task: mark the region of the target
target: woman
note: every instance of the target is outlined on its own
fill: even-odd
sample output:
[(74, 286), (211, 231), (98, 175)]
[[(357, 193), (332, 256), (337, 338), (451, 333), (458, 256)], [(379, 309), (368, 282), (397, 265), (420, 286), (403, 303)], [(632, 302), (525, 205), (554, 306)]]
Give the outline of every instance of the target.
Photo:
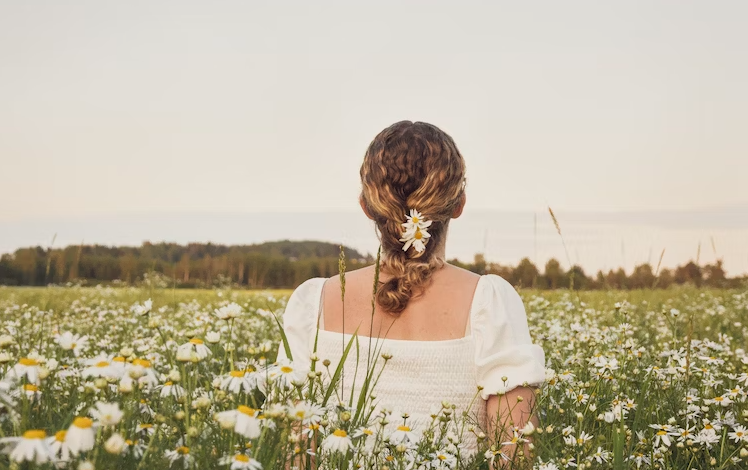
[(530, 418), (534, 400), (533, 386), (545, 381), (544, 351), (531, 342), (523, 302), (510, 284), (496, 274), (478, 275), (445, 262), (445, 249), (449, 220), (460, 216), (465, 205), (465, 163), (452, 138), (438, 128), (424, 122), (401, 121), (381, 131), (370, 144), (361, 167), (362, 190), (359, 201), (366, 216), (374, 221), (381, 244), (382, 255), (375, 302), (371, 302), (377, 267), (372, 266), (345, 273), (344, 287), (339, 277), (309, 279), (298, 287), (289, 299), (284, 318), (284, 328), (295, 365), (309, 369), (316, 344), (316, 360), (330, 360), (327, 370), (334, 371), (352, 334), (357, 333), (362, 357), (348, 353), (339, 386), (344, 403), (353, 389), (357, 398), (371, 363), (388, 359), (374, 391), (376, 408), (393, 410), (388, 430), (413, 441), (433, 421), (432, 414), (443, 402), (454, 404), (459, 412), (471, 410), (475, 424), (461, 427), (461, 456), (475, 454), (480, 441), (496, 450), (486, 454), (490, 459), (502, 453), (516, 461), (519, 449), (528, 457), (528, 440), (517, 439)]

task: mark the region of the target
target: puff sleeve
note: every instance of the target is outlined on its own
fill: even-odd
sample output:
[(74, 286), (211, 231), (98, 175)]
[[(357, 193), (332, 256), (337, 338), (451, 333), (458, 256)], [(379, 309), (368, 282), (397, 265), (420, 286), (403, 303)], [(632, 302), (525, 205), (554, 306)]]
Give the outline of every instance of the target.
[[(317, 326), (317, 319), (321, 298), (322, 289), (326, 278), (311, 278), (299, 285), (292, 293), (287, 302), (283, 316), (283, 327), (295, 365), (301, 370), (308, 370), (311, 365), (311, 356), (313, 349), (313, 342)], [(283, 342), (279, 343), (278, 360), (287, 359)]]
[[(475, 356), (477, 383), (485, 388), (479, 392), (484, 400), (501, 390), (508, 391), (526, 382), (530, 385), (541, 385), (545, 380), (545, 357), (543, 349), (538, 345), (532, 343), (525, 310), (522, 300), (512, 285), (498, 275), (484, 274), (486, 285), (482, 290), (472, 317), (472, 333), (475, 337)], [(506, 376), (506, 383), (501, 379)]]

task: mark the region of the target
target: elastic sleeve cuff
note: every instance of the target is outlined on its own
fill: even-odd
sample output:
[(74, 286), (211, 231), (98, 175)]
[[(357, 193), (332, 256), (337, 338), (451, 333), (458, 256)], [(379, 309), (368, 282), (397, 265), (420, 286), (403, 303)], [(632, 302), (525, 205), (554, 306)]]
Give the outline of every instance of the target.
[[(544, 351), (539, 345), (531, 344), (520, 344), (487, 357), (477, 364), (477, 374), (478, 382), (483, 388), (480, 392), (481, 397), (486, 401), (490, 395), (495, 395), (502, 391), (507, 392), (526, 383), (530, 385), (542, 385), (546, 380)], [(502, 380), (505, 376), (506, 381)]]

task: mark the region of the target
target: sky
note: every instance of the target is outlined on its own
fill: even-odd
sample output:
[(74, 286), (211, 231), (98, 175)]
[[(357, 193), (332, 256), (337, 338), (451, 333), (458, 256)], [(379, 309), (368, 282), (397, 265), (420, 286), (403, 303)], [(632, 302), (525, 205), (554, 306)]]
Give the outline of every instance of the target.
[[(360, 185), (358, 173), (366, 146), (381, 129), (402, 119), (429, 121), (451, 134), (467, 161), (467, 213), (542, 213), (548, 205), (561, 213), (600, 214), (637, 213), (666, 214), (743, 211), (748, 205), (748, 134), (744, 129), (748, 118), (748, 2), (740, 1), (313, 2), (189, 1), (0, 1), (0, 228), (0, 251), (51, 238), (59, 221), (77, 221), (78, 232), (59, 235), (63, 241), (93, 232), (105, 242), (107, 224), (136, 219), (143, 225), (128, 243), (172, 236), (151, 221), (160, 215), (355, 212)], [(688, 242), (692, 247), (725, 227), (710, 226), (708, 216)], [(291, 238), (307, 238), (315, 231), (289, 220), (279, 227)], [(748, 270), (748, 250), (736, 245), (731, 255), (743, 259), (735, 268)], [(196, 228), (196, 237), (241, 239), (237, 234), (205, 234)], [(748, 223), (727, 230), (725, 238), (740, 236)], [(191, 239), (188, 225), (179, 237)]]

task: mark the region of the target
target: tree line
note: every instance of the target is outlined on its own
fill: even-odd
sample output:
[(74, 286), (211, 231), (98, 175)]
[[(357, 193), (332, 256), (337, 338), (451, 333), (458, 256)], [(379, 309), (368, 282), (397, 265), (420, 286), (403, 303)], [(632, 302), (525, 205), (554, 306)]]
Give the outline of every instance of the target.
[[(140, 247), (112, 247), (100, 245), (83, 245), (52, 249), (37, 247), (22, 248), (0, 257), (0, 285), (41, 286), (52, 284), (90, 284), (133, 285), (156, 282), (160, 285), (182, 288), (202, 288), (220, 286), (232, 286), (242, 288), (293, 288), (310, 277), (328, 277), (338, 274), (339, 245), (324, 242), (283, 240), (258, 244), (229, 246), (209, 243), (193, 243), (186, 245), (144, 242)], [(546, 261), (542, 272), (530, 259), (524, 258), (515, 266), (488, 262), (482, 254), (477, 254), (472, 262), (466, 263), (453, 259), (448, 262), (479, 274), (497, 273), (515, 286), (542, 289), (572, 288), (577, 289), (631, 289), (662, 288), (682, 284), (726, 288), (748, 285), (748, 277), (727, 277), (721, 260), (702, 266), (692, 261), (672, 269), (657, 269), (646, 263), (637, 266), (628, 274), (621, 268), (588, 276), (579, 265), (565, 270), (557, 259)], [(344, 247), (347, 269), (351, 270), (374, 264), (374, 258)]]

